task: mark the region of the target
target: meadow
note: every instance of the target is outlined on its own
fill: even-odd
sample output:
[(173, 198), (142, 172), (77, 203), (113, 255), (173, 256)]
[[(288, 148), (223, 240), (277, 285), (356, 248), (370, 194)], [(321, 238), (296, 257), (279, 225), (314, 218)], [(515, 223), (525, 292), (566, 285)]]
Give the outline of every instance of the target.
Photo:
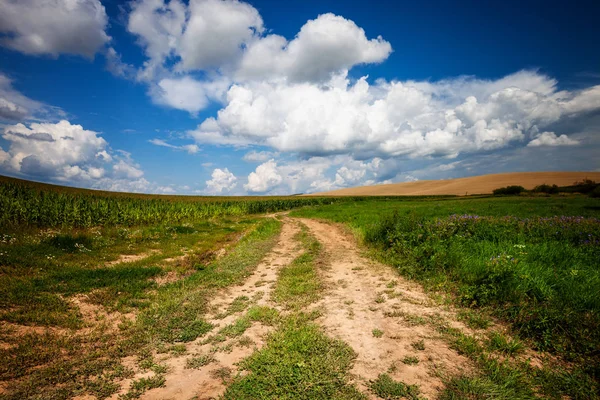
[(401, 275), (419, 282), (430, 291), (444, 294), (455, 305), (497, 318), (507, 323), (517, 337), (530, 341), (535, 349), (557, 355), (571, 366), (569, 375), (562, 376), (563, 383), (552, 382), (548, 385), (571, 385), (566, 381), (579, 380), (596, 388), (600, 374), (600, 252), (600, 201), (583, 196), (565, 197), (551, 196), (541, 197), (507, 197), (413, 200), (373, 200), (306, 208), (291, 213), (297, 216), (319, 218), (346, 224), (365, 245), (373, 257), (395, 267)]
[[(449, 379), (441, 398), (533, 398), (536, 392), (552, 398), (595, 398), (600, 378), (600, 240), (600, 200), (578, 195), (518, 196), (335, 198), (316, 197), (236, 198), (134, 195), (73, 189), (2, 178), (0, 186), (0, 399), (66, 399), (85, 394), (104, 399), (119, 393), (121, 382), (134, 379), (122, 399), (138, 398), (148, 390), (164, 386), (167, 369), (161, 356), (185, 354), (187, 344), (201, 339), (216, 328), (208, 318), (210, 300), (221, 290), (243, 283), (278, 240), (282, 221), (264, 215), (292, 209), (290, 216), (315, 218), (343, 224), (358, 240), (367, 255), (393, 267), (403, 277), (421, 283), (429, 292), (459, 309), (467, 325), (483, 329), (493, 320), (505, 325), (515, 341), (493, 335), (487, 345), (506, 354), (518, 353), (523, 344), (553, 357), (555, 370), (533, 370), (483, 357), (478, 345), (446, 327), (439, 327), (458, 350), (476, 359), (488, 376)], [(322, 247), (303, 229), (299, 239), (306, 252), (280, 271), (272, 299), (289, 313), (279, 318), (276, 310), (253, 308), (230, 329), (244, 331), (253, 320), (269, 319), (278, 329), (263, 348), (240, 364), (254, 374), (231, 380), (224, 398), (252, 398), (257, 389), (268, 399), (291, 394), (290, 379), (296, 379), (316, 398), (362, 398), (346, 377), (355, 356), (347, 344), (326, 336), (315, 322), (318, 313), (305, 313), (305, 308), (324, 295), (317, 266), (323, 263)], [(395, 391), (410, 399), (408, 387), (396, 384), (384, 373), (371, 387), (383, 399)], [(153, 375), (135, 380), (130, 358), (138, 369)], [(224, 330), (212, 339), (218, 348), (220, 338), (238, 335)], [(210, 356), (192, 358), (191, 364), (204, 365)], [(426, 319), (413, 315), (418, 324)], [(419, 361), (409, 357), (405, 364)], [(329, 382), (324, 387), (314, 380)]]

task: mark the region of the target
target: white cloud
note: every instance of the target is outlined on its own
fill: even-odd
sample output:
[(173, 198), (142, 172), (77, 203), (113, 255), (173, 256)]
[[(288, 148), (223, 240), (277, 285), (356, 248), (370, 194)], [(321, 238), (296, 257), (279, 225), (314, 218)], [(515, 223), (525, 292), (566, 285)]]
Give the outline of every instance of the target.
[(144, 174), (142, 170), (140, 169), (138, 165), (128, 162), (124, 160), (120, 160), (112, 166), (113, 171), (116, 178), (135, 179), (141, 178)]
[[(179, 0), (137, 0), (132, 3), (127, 26), (128, 31), (136, 36), (148, 59), (138, 71), (137, 78), (150, 84), (149, 94), (156, 103), (183, 110), (195, 115), (212, 101), (222, 102), (226, 100), (225, 94), (233, 82), (242, 82), (269, 79), (283, 79), (291, 82), (302, 81), (321, 82), (358, 64), (383, 62), (391, 52), (391, 45), (380, 37), (368, 39), (363, 29), (357, 26), (354, 22), (332, 14), (324, 14), (306, 22), (294, 39), (290, 41), (278, 35), (264, 35), (263, 21), (257, 10), (249, 4), (236, 0), (193, 0), (187, 5)], [(111, 47), (107, 52), (107, 59), (112, 63), (109, 68), (119, 75), (125, 75), (126, 67)], [(202, 72), (203, 80), (199, 79), (195, 72)]]
[(179, 150), (183, 150), (189, 153), (190, 154), (195, 154), (200, 151), (200, 149), (198, 145), (192, 144), (177, 146), (169, 143), (163, 140), (154, 138), (148, 141), (149, 142), (157, 146), (165, 147), (174, 149)]
[(279, 157), (279, 153), (272, 152), (266, 151), (262, 151), (258, 152), (253, 150), (245, 154), (242, 159), (245, 161), (250, 162), (263, 162), (275, 157)]
[(551, 132), (544, 132), (536, 138), (528, 143), (527, 147), (552, 146), (569, 146), (578, 145), (579, 141), (570, 138), (565, 134), (558, 136)]
[[(352, 84), (343, 75), (333, 77), (325, 86), (308, 83), (266, 82), (252, 82), (232, 86), (227, 95), (227, 105), (219, 111), (217, 118), (208, 118), (189, 134), (199, 142), (228, 145), (255, 145), (266, 146), (282, 152), (296, 152), (303, 156), (348, 154), (355, 158), (388, 157), (438, 157), (455, 158), (460, 154), (486, 151), (524, 144), (536, 138), (539, 132), (564, 119), (574, 117), (579, 113), (600, 109), (600, 98), (595, 95), (600, 86), (580, 92), (556, 91), (556, 81), (533, 71), (522, 71), (495, 81), (485, 81), (465, 77), (437, 82), (388, 82), (380, 80), (371, 86), (364, 78)], [(556, 144), (568, 144), (563, 138)]]
[(213, 68), (219, 68), (232, 62), (240, 55), (243, 46), (263, 30), (263, 21), (257, 10), (247, 3), (228, 0), (191, 0), (189, 7), (189, 18), (177, 50), (182, 59), (179, 67), (183, 70), (207, 70)]
[(271, 190), (282, 182), (282, 178), (277, 171), (277, 163), (272, 159), (258, 166), (255, 171), (249, 174), (248, 179), (248, 183), (244, 185), (244, 189), (250, 192), (257, 193), (262, 193)]
[(234, 174), (230, 172), (227, 168), (223, 169), (215, 168), (212, 173), (212, 179), (207, 181), (206, 182), (206, 191), (211, 194), (226, 194), (234, 188), (237, 184), (237, 179)]
[(80, 125), (71, 124), (69, 121), (63, 120), (57, 123), (32, 123), (28, 126), (21, 123), (4, 127), (2, 137), (10, 145), (6, 151), (0, 148), (0, 171), (5, 174), (107, 190), (140, 192), (157, 191), (156, 187), (143, 177), (144, 173), (128, 152), (117, 150), (111, 154), (108, 142), (95, 131), (86, 130)]
[(335, 183), (339, 186), (353, 185), (360, 181), (365, 175), (365, 169), (350, 169), (344, 166), (337, 170), (336, 174)]
[(35, 55), (50, 55), (57, 58), (59, 54), (69, 54), (80, 55), (91, 59), (111, 38), (105, 32), (108, 20), (104, 7), (99, 0), (5, 0), (0, 2), (0, 32), (4, 34), (0, 41), (1, 45), (26, 54)]
[(11, 144), (8, 151), (11, 157), (5, 164), (12, 170), (33, 176), (46, 175), (62, 178), (71, 177), (75, 174), (85, 174), (87, 170), (86, 166), (95, 166), (98, 161), (97, 155), (104, 151), (108, 143), (94, 131), (84, 130), (81, 125), (71, 125), (69, 121), (63, 120), (56, 124), (48, 123), (32, 123), (29, 128), (22, 123), (5, 127), (2, 137)]
[(154, 86), (150, 93), (154, 101), (159, 104), (186, 111), (193, 115), (197, 114), (201, 110), (208, 106), (210, 100), (222, 100), (229, 87), (228, 81), (222, 79), (218, 79), (213, 81), (199, 81), (187, 76), (180, 78), (167, 78), (160, 80), (156, 86)]
[(105, 53), (106, 65), (106, 69), (115, 76), (120, 77), (127, 79), (133, 78), (136, 73), (135, 67), (133, 65), (125, 63), (121, 60), (121, 55), (117, 53), (115, 49), (111, 47), (107, 48)]
[(262, 20), (257, 10), (249, 4), (235, 0), (191, 0), (189, 6), (178, 0), (165, 1), (161, 0), (140, 0), (133, 3), (128, 22), (127, 30), (137, 36), (149, 59), (140, 74), (140, 79), (151, 79), (158, 73), (163, 71), (165, 63), (172, 57), (181, 58), (176, 68), (183, 71), (196, 70), (215, 70), (235, 62), (241, 55), (244, 46), (263, 30)]
[(294, 39), (288, 42), (283, 36), (271, 35), (253, 41), (249, 46), (242, 59), (237, 75), (241, 80), (272, 79), (276, 77), (282, 77), (294, 82), (310, 81), (315, 82), (326, 81), (335, 73), (349, 69), (358, 64), (377, 63), (384, 61), (392, 51), (391, 44), (380, 37), (368, 40), (363, 29), (357, 26), (353, 21), (328, 13), (307, 22)]
[(0, 120), (7, 120), (16, 121), (21, 120), (32, 115), (36, 112), (41, 110), (44, 106), (43, 104), (28, 98), (13, 88), (11, 79), (0, 72)]

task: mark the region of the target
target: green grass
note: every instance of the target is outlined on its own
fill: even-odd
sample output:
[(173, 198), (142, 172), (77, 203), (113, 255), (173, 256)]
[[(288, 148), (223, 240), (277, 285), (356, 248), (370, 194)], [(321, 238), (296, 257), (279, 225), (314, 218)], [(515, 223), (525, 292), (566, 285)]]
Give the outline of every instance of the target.
[[(222, 240), (229, 240), (232, 232), (245, 232), (244, 237), (223, 257), (197, 267), (186, 267), (186, 274), (176, 281), (159, 287), (151, 281), (148, 286), (130, 288), (137, 282), (147, 282), (152, 275), (144, 279), (133, 279), (129, 282), (120, 282), (115, 276), (128, 280), (128, 275), (111, 274), (104, 271), (144, 271), (152, 267), (144, 266), (147, 261), (104, 267), (82, 265), (79, 272), (72, 265), (63, 271), (58, 267), (40, 271), (33, 270), (17, 279), (20, 283), (31, 281), (31, 288), (42, 287), (50, 294), (62, 298), (64, 294), (93, 293), (102, 288), (116, 292), (114, 297), (110, 298), (108, 309), (117, 306), (119, 299), (126, 295), (133, 299), (146, 299), (146, 305), (137, 308), (137, 319), (122, 325), (116, 332), (101, 325), (85, 335), (79, 335), (77, 331), (64, 333), (32, 334), (16, 337), (10, 331), (0, 332), (1, 341), (15, 346), (0, 349), (0, 381), (11, 383), (2, 399), (36, 399), (41, 392), (45, 398), (68, 398), (76, 394), (92, 394), (101, 399), (111, 395), (118, 389), (114, 383), (131, 375), (118, 360), (125, 356), (138, 355), (140, 368), (146, 368), (155, 372), (155, 377), (136, 382), (124, 398), (134, 398), (151, 388), (164, 383), (165, 367), (154, 362), (151, 357), (153, 350), (169, 349), (207, 334), (213, 327), (204, 320), (208, 301), (216, 290), (240, 282), (251, 274), (254, 268), (276, 242), (280, 223), (272, 218), (256, 222), (235, 224), (225, 221), (211, 223), (212, 241), (200, 232), (202, 223), (194, 229), (197, 233), (176, 234), (180, 237), (194, 237), (201, 242), (189, 247), (189, 255), (194, 258), (194, 251), (202, 252), (213, 248)], [(1, 297), (17, 311), (22, 303), (10, 302), (24, 293), (14, 289), (9, 280), (0, 281), (4, 284)], [(32, 314), (37, 315), (35, 322), (47, 321), (50, 314), (33, 296)], [(67, 306), (66, 310), (55, 310), (56, 315), (75, 315), (74, 327), (82, 325), (80, 316)], [(60, 318), (54, 326), (66, 326)], [(55, 276), (68, 277), (61, 283)], [(20, 246), (20, 241), (13, 241), (12, 246)], [(63, 263), (58, 256), (53, 262)], [(157, 262), (157, 267), (169, 268)], [(224, 228), (215, 229), (215, 224)], [(128, 292), (118, 293), (115, 289)]]
[(211, 354), (204, 354), (206, 355), (201, 355), (192, 357), (186, 360), (186, 368), (191, 369), (199, 369), (214, 362), (215, 360), (214, 356)]
[(402, 360), (403, 363), (407, 365), (415, 365), (419, 363), (420, 361), (418, 357), (416, 356), (405, 356)]
[(245, 318), (268, 325), (273, 325), (277, 328), (268, 338), (265, 346), (241, 362), (239, 367), (249, 373), (236, 377), (229, 385), (223, 399), (362, 399), (366, 398), (349, 382), (348, 373), (357, 354), (344, 342), (329, 337), (312, 321), (319, 313), (304, 314), (303, 308), (319, 299), (321, 286), (315, 266), (323, 255), (321, 247), (303, 225), (301, 231), (296, 237), (302, 244), (304, 252), (288, 265), (281, 268), (273, 295), (275, 301), (292, 311), (283, 317), (274, 309), (262, 306), (254, 306), (249, 309)]
[[(530, 340), (535, 348), (556, 354), (571, 365), (568, 370), (580, 371), (596, 390), (600, 379), (600, 332), (597, 328), (600, 324), (600, 272), (598, 265), (600, 253), (600, 204), (598, 199), (579, 196), (525, 197), (439, 199), (377, 199), (307, 208), (291, 212), (293, 216), (322, 218), (348, 224), (362, 242), (369, 247), (374, 257), (397, 268), (403, 276), (420, 281), (428, 290), (446, 292), (457, 304), (471, 309), (473, 313), (465, 312), (460, 316), (467, 325), (476, 329), (485, 329), (490, 325), (488, 314), (509, 323), (514, 337)], [(500, 345), (507, 352), (515, 351)], [(567, 390), (570, 384), (556, 391)], [(566, 380), (554, 380), (557, 385)]]
[(340, 341), (327, 337), (318, 326), (302, 317), (285, 318), (278, 330), (270, 336), (265, 346), (240, 363), (241, 369), (249, 371), (248, 375), (236, 379), (227, 389), (223, 399), (308, 399), (365, 399), (353, 386), (348, 383), (347, 374), (356, 355), (349, 346)]
[(380, 374), (375, 381), (370, 382), (370, 388), (372, 392), (380, 398), (388, 400), (399, 399), (404, 399), (417, 400), (422, 398), (419, 397), (420, 389), (415, 385), (408, 385), (402, 382), (395, 381), (387, 374)]
[(306, 250), (290, 264), (285, 266), (280, 269), (277, 283), (274, 291), (273, 298), (278, 302), (282, 304), (288, 309), (299, 310), (303, 308), (317, 299), (321, 286), (318, 277), (317, 272), (314, 267), (314, 263), (319, 256), (321, 249), (320, 243), (309, 234), (304, 226), (301, 231), (297, 236), (297, 240), (298, 238)]

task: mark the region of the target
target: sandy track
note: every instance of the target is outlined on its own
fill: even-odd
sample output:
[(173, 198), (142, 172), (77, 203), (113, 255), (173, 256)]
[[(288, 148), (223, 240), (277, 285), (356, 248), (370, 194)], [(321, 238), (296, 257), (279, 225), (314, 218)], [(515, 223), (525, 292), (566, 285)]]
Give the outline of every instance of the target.
[[(304, 224), (324, 247), (325, 257), (318, 270), (325, 287), (320, 301), (309, 308), (323, 311), (317, 321), (329, 336), (339, 338), (351, 346), (358, 355), (351, 373), (360, 390), (372, 399), (377, 398), (369, 392), (368, 383), (382, 373), (388, 373), (396, 380), (419, 385), (423, 395), (430, 399), (435, 398), (442, 387), (441, 373), (453, 375), (471, 369), (469, 360), (450, 349), (431, 325), (406, 322), (405, 315), (432, 316), (443, 319), (452, 326), (467, 330), (461, 323), (457, 322), (452, 312), (434, 304), (418, 285), (402, 279), (392, 268), (374, 262), (361, 256), (353, 238), (343, 232), (338, 226), (314, 220), (285, 218), (278, 243), (243, 284), (219, 293), (210, 303), (210, 312), (206, 319), (216, 326), (210, 334), (215, 334), (219, 329), (236, 321), (244, 312), (231, 313), (223, 318), (230, 305), (240, 296), (254, 298), (253, 304), (279, 308), (270, 298), (279, 269), (293, 261), (303, 250), (294, 237), (299, 231), (299, 223)], [(213, 374), (216, 369), (229, 368), (235, 375), (238, 362), (263, 346), (267, 335), (274, 328), (255, 323), (243, 334), (252, 340), (253, 346), (238, 346), (238, 338), (230, 338), (220, 343), (206, 343), (206, 336), (186, 345), (187, 354), (179, 357), (157, 355), (156, 359), (169, 368), (166, 378), (166, 386), (146, 392), (141, 398), (146, 400), (187, 399), (207, 400), (216, 398), (225, 392), (226, 382)], [(186, 369), (186, 359), (198, 354), (213, 354), (216, 361), (199, 369)], [(407, 356), (419, 357), (419, 364), (407, 365), (401, 361)], [(425, 350), (415, 349), (412, 344), (422, 339)], [(382, 337), (374, 337), (373, 329), (383, 331)], [(146, 377), (153, 374), (140, 372), (134, 378)], [(128, 388), (130, 380), (123, 383), (123, 389)], [(124, 360), (132, 367), (134, 360)]]
[[(349, 344), (358, 355), (352, 372), (361, 391), (368, 394), (367, 381), (376, 379), (379, 374), (388, 372), (394, 379), (420, 386), (422, 394), (431, 399), (435, 398), (442, 386), (439, 374), (457, 374), (470, 368), (468, 359), (459, 355), (446, 344), (429, 324), (416, 325), (407, 321), (400, 315), (436, 316), (445, 320), (453, 326), (465, 329), (460, 323), (454, 320), (453, 314), (434, 304), (419, 286), (403, 279), (389, 267), (371, 261), (361, 256), (352, 238), (348, 237), (337, 226), (309, 219), (300, 220), (324, 246), (327, 260), (321, 274), (327, 289), (317, 307), (324, 311), (319, 321), (330, 336), (338, 338)], [(408, 355), (420, 358), (417, 365), (406, 365), (401, 360)], [(412, 344), (422, 339), (424, 344), (424, 350), (416, 350)], [(382, 331), (383, 335), (378, 338), (373, 335), (374, 328)], [(377, 398), (369, 393), (370, 398)]]
[[(253, 345), (246, 347), (238, 345), (238, 338), (230, 338), (220, 343), (205, 343), (206, 337), (200, 338), (193, 342), (186, 344), (187, 354), (179, 357), (162, 357), (158, 354), (155, 358), (168, 366), (165, 387), (150, 390), (140, 398), (145, 400), (190, 399), (202, 400), (215, 399), (225, 391), (226, 385), (222, 379), (214, 376), (214, 371), (224, 368), (230, 368), (233, 376), (237, 368), (235, 364), (264, 345), (265, 336), (273, 329), (256, 322), (242, 335), (252, 341)], [(257, 267), (254, 272), (242, 285), (232, 287), (219, 293), (211, 300), (206, 320), (215, 326), (210, 334), (215, 334), (220, 329), (236, 321), (245, 312), (236, 312), (221, 318), (236, 298), (243, 296), (253, 299), (252, 304), (263, 305), (276, 308), (270, 297), (279, 268), (288, 264), (301, 253), (301, 249), (293, 237), (299, 230), (298, 224), (286, 219), (277, 243), (272, 250)], [(186, 369), (186, 362), (191, 356), (213, 354), (215, 361), (199, 369)], [(138, 373), (133, 379), (150, 376), (152, 373)], [(125, 380), (122, 387), (127, 389), (131, 380)], [(114, 395), (111, 399), (117, 399), (118, 395)], [(126, 360), (132, 364), (134, 360)]]

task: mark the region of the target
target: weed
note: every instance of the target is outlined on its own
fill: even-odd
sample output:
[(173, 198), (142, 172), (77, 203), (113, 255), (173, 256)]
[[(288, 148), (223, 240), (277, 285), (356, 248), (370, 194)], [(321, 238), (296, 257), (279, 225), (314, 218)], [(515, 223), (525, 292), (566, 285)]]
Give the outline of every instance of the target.
[(279, 317), (279, 313), (276, 309), (265, 306), (252, 306), (247, 312), (246, 314), (250, 321), (254, 321), (259, 322), (264, 325), (274, 325), (278, 321)]
[(411, 343), (412, 348), (419, 351), (424, 351), (425, 349), (425, 344), (423, 339), (420, 340), (416, 341), (415, 341)]
[(417, 385), (408, 385), (402, 382), (395, 381), (387, 374), (380, 374), (376, 380), (370, 382), (369, 386), (372, 392), (382, 399), (407, 399), (416, 400), (420, 399), (419, 395), (420, 391)]
[(524, 346), (522, 342), (516, 339), (512, 339), (500, 333), (496, 332), (492, 332), (489, 337), (488, 346), (491, 350), (498, 351), (505, 354), (510, 355), (518, 354), (519, 352), (523, 351)]
[(405, 356), (402, 360), (403, 363), (407, 365), (414, 365), (418, 364), (420, 360), (419, 359), (417, 356)]
[(228, 337), (237, 337), (242, 335), (251, 325), (251, 323), (248, 317), (238, 318), (234, 323), (223, 328), (219, 332), (219, 334)]
[(474, 310), (465, 309), (459, 311), (457, 315), (459, 320), (463, 321), (469, 327), (473, 329), (487, 329), (491, 325), (491, 321), (481, 313)]
[(161, 375), (157, 375), (147, 378), (141, 378), (133, 381), (128, 392), (124, 395), (120, 395), (118, 400), (127, 400), (139, 398), (143, 394), (147, 391), (151, 389), (162, 387), (165, 385), (166, 379)]
[(231, 379), (232, 370), (228, 367), (220, 367), (222, 368), (215, 369), (210, 372), (210, 374), (213, 378), (221, 380), (223, 384), (228, 384)]
[(186, 368), (191, 369), (199, 369), (215, 361), (217, 361), (216, 360), (212, 354), (204, 354), (206, 355), (201, 355), (192, 357), (187, 359), (186, 362)]
[(241, 336), (237, 342), (237, 345), (248, 348), (249, 347), (253, 346), (255, 344), (253, 340), (250, 337), (246, 336)]
[(384, 332), (381, 330), (377, 329), (373, 329), (372, 331), (372, 335), (377, 338), (381, 338), (383, 336)]
[(265, 346), (240, 363), (240, 368), (249, 371), (248, 375), (236, 377), (224, 395), (224, 399), (261, 398), (290, 398), (292, 392), (297, 399), (360, 399), (364, 398), (355, 388), (349, 385), (346, 376), (356, 355), (349, 346), (342, 342), (328, 337), (322, 333), (319, 327), (307, 321), (306, 316), (294, 316), (282, 321), (281, 328), (270, 335)]

